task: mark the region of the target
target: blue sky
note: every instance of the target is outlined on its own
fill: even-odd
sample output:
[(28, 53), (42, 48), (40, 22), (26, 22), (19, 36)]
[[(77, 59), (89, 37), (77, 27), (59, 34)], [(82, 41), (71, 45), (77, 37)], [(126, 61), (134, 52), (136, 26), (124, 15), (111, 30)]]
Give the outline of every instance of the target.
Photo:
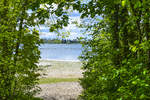
[[(82, 37), (80, 36), (84, 37), (84, 36), (81, 31), (84, 29), (79, 28), (74, 24), (72, 24), (72, 21), (77, 21), (80, 25), (81, 22), (80, 15), (78, 11), (74, 11), (70, 13), (69, 14), (69, 24), (66, 28), (65, 26), (62, 30), (59, 30), (60, 35), (62, 32), (67, 32), (65, 33), (69, 32), (71, 34), (67, 36), (69, 37), (66, 37), (66, 39), (76, 39), (78, 37)], [(49, 38), (53, 39), (54, 38), (58, 38), (58, 35), (57, 33), (53, 32), (49, 32), (49, 27), (45, 25), (41, 25), (38, 29), (40, 33), (40, 37), (43, 38)], [(60, 39), (61, 37), (62, 36), (59, 37)]]
[[(73, 25), (72, 22), (76, 21), (79, 25), (82, 21), (82, 19), (80, 19), (80, 13), (77, 11), (73, 11), (71, 8), (69, 11), (69, 24), (68, 26), (63, 28), (64, 29), (59, 30), (60, 35), (62, 32), (67, 33), (69, 32), (71, 34), (67, 36), (69, 37), (66, 37), (66, 39), (76, 39), (78, 37), (88, 37), (89, 39), (88, 32), (85, 34), (81, 34), (86, 30), (82, 28), (82, 29), (77, 27), (74, 23)], [(41, 26), (37, 28), (38, 27), (36, 27), (39, 31), (40, 33), (40, 37), (43, 38), (52, 38), (50, 39), (57, 38), (61, 38), (61, 36), (58, 37), (58, 34), (54, 32), (49, 32), (49, 28), (47, 24), (47, 26), (45, 25), (39, 25)], [(93, 22), (94, 21), (90, 22), (89, 19), (87, 20), (84, 19), (85, 22), (86, 20), (86, 24), (92, 24)], [(84, 3), (86, 3), (90, 1), (91, 0), (83, 0)], [(54, 9), (57, 9), (57, 5), (55, 4), (53, 5)], [(43, 7), (45, 6), (41, 5), (42, 8), (45, 8)], [(28, 11), (31, 12), (33, 11)], [(51, 22), (53, 21), (48, 21)]]

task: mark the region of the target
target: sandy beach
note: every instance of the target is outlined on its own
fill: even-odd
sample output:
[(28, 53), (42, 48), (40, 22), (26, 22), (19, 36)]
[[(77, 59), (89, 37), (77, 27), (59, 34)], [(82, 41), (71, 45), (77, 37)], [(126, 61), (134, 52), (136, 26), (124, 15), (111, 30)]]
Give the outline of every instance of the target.
[[(64, 79), (69, 78), (81, 78), (82, 76), (82, 72), (81, 67), (82, 65), (80, 61), (68, 61), (58, 60), (60, 61), (54, 60), (40, 60), (39, 64), (38, 65), (44, 70), (40, 71), (41, 75), (40, 79), (45, 78), (60, 78)], [(40, 84), (39, 87), (41, 87), (42, 91), (41, 90), (40, 94), (37, 94), (37, 97), (39, 97), (45, 100), (77, 100), (78, 96), (81, 92), (82, 91), (82, 87), (80, 85), (78, 81), (74, 81), (76, 82), (60, 82), (48, 84)]]
[(41, 60), (39, 63), (40, 67), (41, 65), (43, 69), (40, 73), (42, 74), (42, 78), (43, 77), (47, 78), (45, 77), (58, 78), (80, 78), (82, 77), (82, 73), (83, 71), (81, 69), (81, 62), (77, 61), (63, 61), (47, 60)]

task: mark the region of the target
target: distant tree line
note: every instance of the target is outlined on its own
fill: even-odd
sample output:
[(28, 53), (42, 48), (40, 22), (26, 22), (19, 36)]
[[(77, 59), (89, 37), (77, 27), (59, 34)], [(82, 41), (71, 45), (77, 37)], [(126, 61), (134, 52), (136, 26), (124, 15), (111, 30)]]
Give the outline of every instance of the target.
[(43, 43), (47, 43), (54, 44), (52, 43), (57, 44), (62, 44), (60, 43), (66, 44), (79, 43), (81, 42), (77, 39), (69, 40), (71, 39), (66, 40), (68, 39), (42, 39), (43, 41)]

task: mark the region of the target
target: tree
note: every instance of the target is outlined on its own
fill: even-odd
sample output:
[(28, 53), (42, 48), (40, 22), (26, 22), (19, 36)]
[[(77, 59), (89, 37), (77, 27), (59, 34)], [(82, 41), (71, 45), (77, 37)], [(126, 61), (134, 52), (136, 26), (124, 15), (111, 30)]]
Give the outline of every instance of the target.
[(149, 65), (149, 24), (149, 13), (148, 6), (150, 3), (149, 1), (144, 0), (91, 0), (87, 3), (83, 3), (79, 1), (73, 4), (74, 8), (80, 12), (82, 18), (87, 17), (93, 18), (98, 16), (102, 17), (93, 25), (89, 25), (92, 27), (93, 31), (91, 30), (92, 35), (92, 39), (87, 41), (86, 44), (83, 44), (85, 49), (82, 54), (81, 59), (83, 63), (83, 69), (86, 71), (82, 74), (85, 76), (81, 79), (81, 84), (84, 90), (80, 97), (84, 100), (121, 100), (119, 99), (128, 100), (142, 100), (149, 99), (150, 97), (149, 93), (150, 89), (149, 72), (150, 74)]
[[(1, 0), (0, 3), (0, 14), (1, 12), (0, 19), (0, 100), (21, 100), (23, 99), (28, 100), (32, 99), (34, 95), (39, 89), (37, 86), (37, 82), (39, 74), (37, 72), (39, 69), (37, 65), (38, 61), (40, 57), (39, 45), (41, 44), (41, 41), (39, 37), (39, 32), (33, 27), (35, 27), (41, 24), (44, 24), (47, 18), (48, 19), (50, 15), (51, 14), (55, 14), (55, 16), (59, 16), (61, 20), (54, 24), (56, 25), (55, 29), (64, 27), (62, 26), (66, 24), (68, 19), (67, 16), (63, 15), (64, 13), (62, 9), (65, 5), (61, 5), (66, 1), (62, 0), (54, 0), (56, 1), (51, 0), (45, 1), (47, 0)], [(55, 10), (52, 9), (54, 3), (58, 5), (59, 7)], [(45, 6), (43, 7), (40, 6)], [(66, 22), (64, 23), (61, 22)]]

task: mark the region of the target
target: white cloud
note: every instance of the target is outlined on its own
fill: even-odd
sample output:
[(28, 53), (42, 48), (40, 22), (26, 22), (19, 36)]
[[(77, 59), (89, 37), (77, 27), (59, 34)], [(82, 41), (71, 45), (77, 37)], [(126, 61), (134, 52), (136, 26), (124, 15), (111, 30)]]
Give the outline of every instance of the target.
[[(67, 39), (76, 39), (78, 37), (83, 36), (80, 31), (81, 31), (81, 29), (75, 26), (77, 25), (71, 23), (76, 21), (78, 24), (78, 26), (81, 22), (80, 15), (78, 12), (79, 11), (74, 11), (70, 13), (69, 18), (69, 24), (66, 28), (65, 26), (62, 30), (59, 30), (60, 34), (62, 32), (70, 32), (69, 38), (68, 36)], [(40, 25), (40, 27), (37, 27), (40, 32), (40, 37), (43, 38), (54, 38), (58, 37), (58, 34), (53, 32), (49, 32), (49, 27), (45, 25)]]

